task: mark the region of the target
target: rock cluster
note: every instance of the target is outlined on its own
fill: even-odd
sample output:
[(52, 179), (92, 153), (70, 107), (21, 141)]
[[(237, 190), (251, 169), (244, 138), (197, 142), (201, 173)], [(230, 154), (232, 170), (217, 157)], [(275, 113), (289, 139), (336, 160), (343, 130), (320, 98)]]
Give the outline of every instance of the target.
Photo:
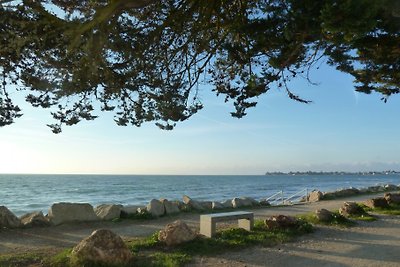
[(0, 206), (0, 227), (12, 228), (16, 228), (21, 226), (22, 225), (21, 220), (14, 215), (8, 208), (4, 206)]

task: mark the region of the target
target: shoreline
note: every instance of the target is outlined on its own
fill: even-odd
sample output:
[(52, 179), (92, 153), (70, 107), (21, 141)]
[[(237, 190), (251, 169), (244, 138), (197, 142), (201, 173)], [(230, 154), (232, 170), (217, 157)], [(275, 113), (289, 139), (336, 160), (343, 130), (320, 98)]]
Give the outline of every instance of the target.
[[(200, 213), (188, 212), (159, 218), (150, 220), (123, 220), (120, 222), (107, 221), (93, 222), (69, 223), (56, 226), (19, 229), (4, 229), (0, 230), (0, 255), (50, 251), (54, 252), (58, 252), (64, 249), (73, 247), (81, 240), (92, 233), (96, 229), (103, 228), (111, 230), (127, 240), (149, 236), (155, 232), (162, 229), (165, 225), (179, 219), (185, 222), (193, 229), (198, 231), (199, 227), (199, 219)], [(316, 209), (323, 208), (331, 210), (337, 209), (346, 201), (362, 201), (377, 196), (381, 196), (382, 192), (374, 194), (346, 197), (334, 200), (330, 200), (287, 206), (278, 206), (251, 208), (242, 208), (254, 212), (255, 218), (260, 219), (265, 219), (270, 216), (278, 214), (291, 215), (297, 215), (315, 211)]]

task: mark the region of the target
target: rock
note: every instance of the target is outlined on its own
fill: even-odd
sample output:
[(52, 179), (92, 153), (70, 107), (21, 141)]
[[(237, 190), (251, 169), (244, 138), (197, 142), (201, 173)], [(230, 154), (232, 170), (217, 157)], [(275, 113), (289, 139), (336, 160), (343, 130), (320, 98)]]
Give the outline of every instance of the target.
[(232, 203), (232, 201), (231, 200), (227, 200), (223, 202), (221, 202), (221, 205), (225, 208), (233, 208)]
[(202, 207), (206, 210), (211, 210), (212, 208), (212, 201), (201, 201), (200, 203)]
[(91, 221), (95, 221), (99, 220), (95, 213), (93, 208), (90, 204), (86, 203), (54, 203), (49, 210), (48, 217), (50, 221), (55, 225), (57, 225), (68, 222), (78, 222)]
[(166, 225), (164, 229), (160, 231), (158, 237), (159, 241), (165, 242), (168, 246), (172, 246), (176, 245), (193, 240), (194, 238), (195, 240), (196, 235), (185, 223), (179, 220), (172, 223)]
[(223, 209), (225, 208), (223, 204), (219, 202), (214, 202), (216, 201), (212, 202), (212, 209), (214, 210)]
[(95, 231), (88, 237), (84, 239), (74, 248), (72, 252), (72, 256), (77, 262), (81, 266), (86, 266), (86, 264), (91, 266), (95, 266), (99, 265), (104, 266), (127, 266), (132, 264), (133, 256), (131, 252), (127, 247), (121, 238), (110, 230), (101, 229)]
[(320, 191), (315, 190), (313, 191), (308, 194), (307, 201), (312, 202), (317, 202), (321, 200), (323, 196), (323, 193)]
[(190, 208), (196, 210), (200, 211), (204, 211), (205, 209), (201, 204), (199, 201), (196, 201), (185, 195), (183, 197), (183, 202), (188, 205), (189, 205)]
[(148, 205), (147, 206), (147, 211), (153, 215), (155, 217), (159, 217), (164, 215), (165, 213), (165, 208), (162, 202), (156, 199), (152, 199)]
[(121, 215), (122, 205), (108, 204), (104, 204), (97, 206), (94, 211), (95, 211), (96, 215), (102, 220), (111, 220), (116, 218), (120, 218)]
[(22, 225), (20, 219), (15, 216), (8, 208), (4, 206), (0, 206), (0, 229), (1, 227), (12, 228), (16, 228), (21, 226)]
[(338, 197), (340, 197), (351, 196), (359, 193), (359, 190), (355, 188), (350, 188), (346, 189), (342, 189), (335, 192), (335, 196)]
[(278, 216), (273, 216), (265, 220), (265, 222), (266, 226), (270, 229), (275, 229), (280, 228), (280, 229), (297, 227), (298, 223), (298, 220), (294, 217), (283, 215), (276, 215)]
[(233, 208), (248, 207), (252, 206), (252, 201), (248, 198), (242, 197), (244, 198), (236, 198), (232, 199), (232, 206)]
[(372, 187), (368, 187), (368, 191), (371, 192), (383, 192), (384, 190), (385, 189), (381, 186), (370, 186)]
[(34, 212), (26, 214), (20, 217), (21, 223), (26, 227), (39, 227), (50, 226), (51, 224), (49, 220), (45, 217), (41, 211), (39, 212)]
[(180, 210), (177, 203), (169, 201), (166, 199), (160, 199), (161, 203), (163, 204), (165, 209), (165, 213), (169, 215), (172, 214), (176, 214), (180, 212)]
[(246, 199), (250, 201), (253, 207), (254, 206), (259, 206), (260, 205), (259, 201), (255, 200), (254, 198), (248, 197), (244, 197), (244, 199)]
[(400, 204), (400, 194), (398, 193), (386, 193), (385, 192), (384, 197), (386, 200), (388, 204), (392, 204), (392, 203), (396, 204)]
[(176, 202), (173, 202), (177, 204), (180, 211), (185, 212), (190, 211), (191, 209), (191, 207), (187, 204), (182, 201), (174, 201)]
[(141, 210), (146, 209), (146, 207), (138, 205), (130, 205), (126, 206), (123, 206), (121, 209), (120, 217), (123, 218), (127, 218), (131, 215), (133, 215), (137, 214), (139, 209)]
[(389, 206), (387, 200), (383, 197), (379, 197), (377, 198), (369, 199), (364, 202), (364, 203), (367, 207), (374, 208), (387, 208)]
[(317, 217), (319, 221), (326, 222), (331, 221), (333, 217), (333, 213), (328, 210), (324, 209), (318, 209), (317, 211), (316, 209), (316, 213), (315, 211)]
[(387, 191), (395, 191), (399, 189), (396, 185), (390, 184), (388, 184), (384, 186), (384, 190)]
[(268, 200), (264, 199), (260, 201), (259, 204), (259, 205), (264, 206), (271, 206), (270, 202)]
[(344, 202), (343, 206), (339, 209), (339, 213), (342, 215), (347, 217), (353, 215), (359, 215), (364, 213), (364, 211), (358, 204), (354, 202)]

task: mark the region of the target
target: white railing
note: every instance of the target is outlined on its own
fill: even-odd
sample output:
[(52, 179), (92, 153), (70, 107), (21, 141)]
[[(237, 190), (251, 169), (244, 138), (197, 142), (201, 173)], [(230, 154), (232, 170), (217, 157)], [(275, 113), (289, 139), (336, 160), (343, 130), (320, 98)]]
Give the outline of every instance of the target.
[(287, 197), (285, 197), (284, 192), (283, 190), (279, 191), (271, 196), (265, 199), (267, 201), (272, 205), (291, 205), (302, 202), (304, 198), (306, 203), (307, 202), (308, 190), (309, 189), (305, 188)]

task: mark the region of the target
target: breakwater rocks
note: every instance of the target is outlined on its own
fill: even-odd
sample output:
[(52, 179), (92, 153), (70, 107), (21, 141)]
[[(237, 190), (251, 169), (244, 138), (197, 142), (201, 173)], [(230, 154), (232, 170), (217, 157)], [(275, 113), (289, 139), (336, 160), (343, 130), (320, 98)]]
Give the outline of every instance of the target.
[[(26, 214), (18, 218), (5, 206), (0, 206), (0, 228), (42, 227), (73, 222), (85, 222), (111, 220), (122, 218), (139, 218), (158, 217), (176, 214), (182, 212), (193, 211), (204, 212), (214, 210), (233, 209), (245, 207), (251, 207), (270, 206), (269, 202), (266, 198), (259, 201), (249, 197), (238, 197), (223, 202), (209, 201), (201, 201), (193, 199), (188, 196), (183, 196), (182, 201), (172, 201), (165, 199), (152, 199), (147, 206), (127, 206), (111, 204), (104, 204), (94, 207), (87, 203), (56, 203), (51, 206), (46, 216), (40, 211)], [(384, 186), (374, 186), (362, 189), (350, 188), (337, 190), (333, 192), (323, 192), (315, 190), (302, 198), (299, 202), (312, 202), (331, 199), (365, 193), (375, 193), (400, 190), (400, 186), (392, 185), (389, 184)], [(397, 195), (388, 195), (388, 201), (392, 201), (400, 197)], [(288, 204), (293, 203), (290, 201), (282, 201)]]

